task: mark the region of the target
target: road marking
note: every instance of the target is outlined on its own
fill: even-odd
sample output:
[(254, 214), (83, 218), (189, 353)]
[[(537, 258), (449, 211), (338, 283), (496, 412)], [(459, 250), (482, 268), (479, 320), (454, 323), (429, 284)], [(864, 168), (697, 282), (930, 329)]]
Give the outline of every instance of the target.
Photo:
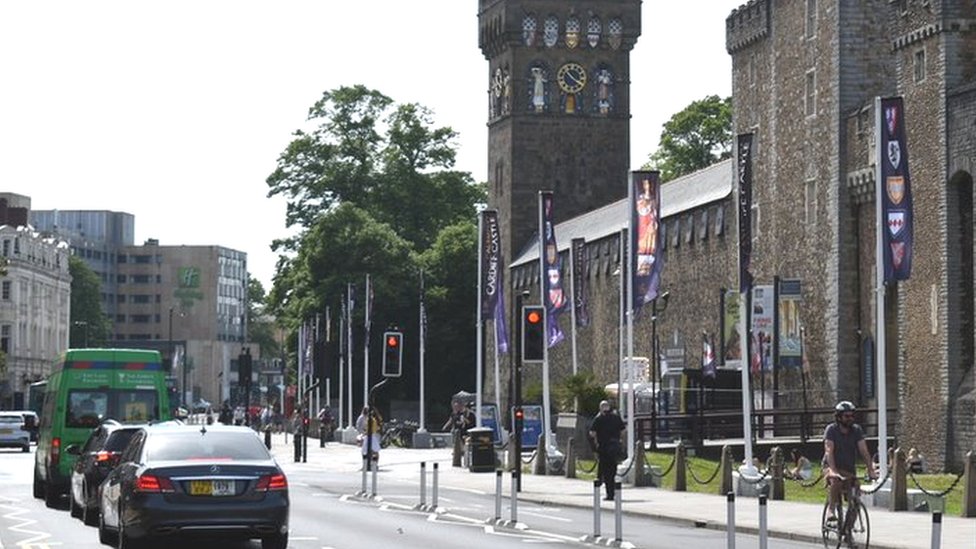
[(524, 514), (551, 520), (556, 521), (565, 522), (569, 523), (574, 521), (563, 517), (556, 517), (540, 513), (535, 513), (528, 511), (524, 511), (520, 511), (520, 514)]
[(7, 530), (34, 536), (20, 541), (15, 544), (23, 549), (28, 549), (32, 548), (45, 549), (55, 546), (63, 545), (60, 542), (50, 542), (44, 541), (53, 536), (49, 533), (30, 529), (26, 527), (39, 521), (20, 516), (29, 513), (30, 510), (18, 505), (14, 506), (10, 505), (20, 503), (16, 500), (7, 499), (4, 503), (0, 503), (0, 508), (11, 511), (2, 517), (9, 520), (22, 521), (18, 524), (7, 526)]

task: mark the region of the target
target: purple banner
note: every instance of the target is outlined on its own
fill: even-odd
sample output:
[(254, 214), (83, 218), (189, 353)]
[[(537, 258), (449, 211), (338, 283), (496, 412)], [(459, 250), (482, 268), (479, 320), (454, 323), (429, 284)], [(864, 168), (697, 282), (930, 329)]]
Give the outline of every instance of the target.
[(752, 163), (753, 133), (738, 135), (737, 158), (738, 200), (739, 267), (740, 293), (746, 293), (752, 284), (751, 263), (752, 241), (751, 213), (752, 205)]
[(567, 300), (561, 277), (561, 261), (558, 251), (554, 229), (553, 202), (553, 193), (549, 191), (541, 191), (539, 195), (540, 201), (540, 247), (542, 292), (547, 314), (547, 325), (548, 347), (553, 347), (564, 339), (564, 335), (558, 323), (558, 313), (565, 308)]
[(501, 287), (501, 249), (500, 232), (498, 220), (498, 214), (496, 210), (483, 210), (482, 217), (480, 241), (481, 253), (481, 264), (482, 272), (480, 273), (482, 290), (481, 301), (481, 315), (483, 320), (494, 319)]
[(884, 266), (884, 282), (889, 283), (909, 279), (911, 273), (913, 250), (913, 205), (908, 164), (908, 155), (905, 131), (904, 105), (901, 97), (881, 99), (881, 138), (879, 142), (879, 154), (877, 160), (880, 164), (882, 186), (880, 194), (882, 202), (882, 219), (885, 227), (883, 242)]
[(701, 367), (703, 377), (715, 378), (717, 373), (717, 366), (715, 358), (714, 348), (709, 339), (707, 333), (703, 332), (702, 366)]
[(661, 270), (663, 265), (662, 250), (662, 241), (660, 231), (660, 212), (661, 192), (658, 171), (631, 172), (631, 234), (633, 235), (631, 245), (631, 261), (633, 277), (633, 310), (638, 310), (644, 305), (657, 297), (660, 283)]
[(576, 324), (579, 328), (588, 326), (589, 322), (587, 307), (587, 299), (588, 293), (587, 289), (585, 239), (581, 238), (574, 238), (571, 242), (572, 272), (573, 288), (574, 293), (573, 300), (573, 304), (576, 318)]

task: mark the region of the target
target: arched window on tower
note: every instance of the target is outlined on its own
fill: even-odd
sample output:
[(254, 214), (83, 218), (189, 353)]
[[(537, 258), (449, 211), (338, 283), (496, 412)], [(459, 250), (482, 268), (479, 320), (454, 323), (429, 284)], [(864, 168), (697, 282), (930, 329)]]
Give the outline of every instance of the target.
[(589, 19), (587, 27), (587, 42), (591, 48), (597, 48), (599, 44), (602, 31), (602, 27), (600, 19), (596, 16), (594, 16)]
[(546, 46), (551, 48), (555, 46), (558, 40), (559, 30), (559, 23), (558, 18), (554, 15), (549, 15), (545, 20), (543, 32), (543, 41)]
[(530, 47), (536, 44), (537, 40), (537, 23), (535, 15), (531, 14), (527, 14), (523, 19), (522, 28), (523, 43)]

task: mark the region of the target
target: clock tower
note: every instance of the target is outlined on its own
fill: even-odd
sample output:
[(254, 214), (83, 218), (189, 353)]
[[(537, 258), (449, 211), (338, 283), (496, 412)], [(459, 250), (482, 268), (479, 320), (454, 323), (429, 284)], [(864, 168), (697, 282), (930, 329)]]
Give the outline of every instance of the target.
[(553, 190), (557, 223), (625, 197), (630, 166), (630, 78), (629, 55), (641, 31), (641, 0), (479, 0), (479, 45), (489, 64), (487, 95), (489, 207), (498, 209), (506, 260), (515, 257), (537, 229), (537, 190)]

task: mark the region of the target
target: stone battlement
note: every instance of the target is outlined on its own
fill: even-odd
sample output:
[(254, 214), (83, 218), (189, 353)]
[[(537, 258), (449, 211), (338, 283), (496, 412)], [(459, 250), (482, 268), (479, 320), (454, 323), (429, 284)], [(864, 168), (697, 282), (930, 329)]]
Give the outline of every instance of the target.
[(770, 0), (751, 0), (733, 11), (726, 20), (727, 33), (726, 38), (726, 49), (730, 55), (767, 37), (770, 29), (770, 10), (772, 9)]

